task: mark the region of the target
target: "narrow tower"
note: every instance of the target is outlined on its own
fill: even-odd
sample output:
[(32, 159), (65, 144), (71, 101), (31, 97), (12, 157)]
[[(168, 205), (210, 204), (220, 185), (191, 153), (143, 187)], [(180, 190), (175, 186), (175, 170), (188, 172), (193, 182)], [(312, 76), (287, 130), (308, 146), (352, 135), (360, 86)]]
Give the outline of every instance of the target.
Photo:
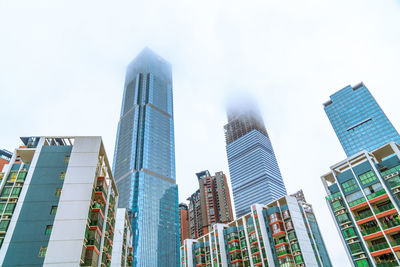
[(133, 245), (134, 259), (133, 266), (177, 266), (179, 259), (179, 223), (178, 196), (175, 173), (174, 131), (171, 65), (146, 47), (129, 65), (127, 69), (121, 112), (116, 141), (113, 170), (120, 195), (119, 207), (127, 208), (130, 212), (134, 236)]
[(249, 101), (238, 104), (228, 106), (228, 124), (224, 126), (225, 131), (226, 147), (236, 214), (237, 218), (244, 215), (250, 211), (250, 206), (256, 203), (265, 204), (285, 195), (286, 191), (272, 146), (271, 142), (258, 109), (254, 103)]

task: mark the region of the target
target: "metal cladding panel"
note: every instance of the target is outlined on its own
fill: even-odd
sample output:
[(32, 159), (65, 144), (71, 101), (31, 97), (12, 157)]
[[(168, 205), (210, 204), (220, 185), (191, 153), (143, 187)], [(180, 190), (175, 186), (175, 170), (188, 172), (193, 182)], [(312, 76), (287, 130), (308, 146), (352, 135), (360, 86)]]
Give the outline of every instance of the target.
[(62, 189), (56, 214), (44, 264), (44, 266), (51, 266), (55, 264), (66, 266), (70, 264), (79, 265), (82, 252), (88, 214), (89, 211), (93, 185), (95, 180), (96, 170), (101, 143), (101, 137), (76, 137), (74, 145), (71, 154), (68, 168), (65, 175), (64, 186)]
[(303, 216), (298, 205), (296, 198), (291, 196), (286, 196), (287, 205), (291, 216), (293, 225), (301, 251), (303, 256), (304, 262), (307, 267), (312, 266), (318, 266), (313, 249), (312, 248), (310, 238), (307, 231), (306, 227), (304, 223)]
[(50, 235), (45, 234), (46, 225), (53, 225), (55, 216), (50, 213), (51, 208), (58, 205), (59, 198), (55, 196), (56, 188), (62, 187), (64, 181), (59, 179), (60, 173), (66, 171), (68, 164), (64, 159), (71, 154), (72, 146), (42, 146), (40, 154), (32, 175), (29, 184), (24, 184), (27, 188), (26, 194), (16, 223), (8, 249), (3, 262), (3, 266), (43, 266), (44, 257), (38, 257), (41, 246), (48, 246)]
[(121, 267), (121, 256), (123, 252), (123, 239), (125, 219), (125, 215), (126, 209), (119, 208), (116, 213), (115, 224), (115, 228), (113, 242), (113, 247), (111, 261), (111, 266), (114, 267)]

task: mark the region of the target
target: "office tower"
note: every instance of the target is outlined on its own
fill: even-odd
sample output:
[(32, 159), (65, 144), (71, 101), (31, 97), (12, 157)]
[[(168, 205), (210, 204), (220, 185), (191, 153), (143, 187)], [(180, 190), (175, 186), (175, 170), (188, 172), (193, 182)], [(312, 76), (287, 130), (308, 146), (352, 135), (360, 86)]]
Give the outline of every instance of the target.
[(335, 132), (348, 158), (361, 150), (371, 151), (391, 141), (400, 143), (400, 136), (367, 88), (362, 82), (354, 87), (348, 86), (330, 96), (330, 100), (324, 103), (324, 109)]
[(179, 205), (179, 209), (180, 227), (180, 244), (182, 245), (184, 240), (189, 238), (189, 213), (188, 206), (184, 203), (180, 203)]
[(236, 216), (239, 217), (249, 212), (249, 207), (255, 203), (264, 204), (287, 194), (272, 146), (271, 142), (258, 109), (254, 103), (247, 103), (240, 105), (233, 105), (228, 108), (228, 124), (224, 126), (225, 132), (226, 146), (230, 175), (235, 206)]
[(111, 261), (111, 267), (131, 267), (133, 258), (132, 237), (131, 227), (130, 223), (130, 219), (127, 212), (125, 208), (118, 208), (116, 214), (115, 223), (115, 227), (113, 245)]
[(12, 156), (12, 153), (7, 150), (3, 149), (0, 149), (0, 173), (3, 169), (4, 165), (8, 164), (8, 163), (10, 160)]
[(200, 198), (200, 190), (198, 190), (190, 196), (187, 200), (189, 201), (189, 234), (190, 238), (196, 238), (208, 232), (208, 227), (205, 227), (203, 230), (202, 223), (201, 203)]
[(319, 248), (316, 244), (312, 232), (315, 228), (309, 226), (304, 209), (298, 203), (295, 197), (289, 196), (284, 196), (266, 205), (258, 204), (252, 205), (249, 213), (227, 224), (215, 224), (209, 233), (196, 239), (187, 239), (181, 247), (181, 267), (208, 266), (214, 267), (219, 266), (283, 266), (288, 267), (313, 266), (328, 267), (332, 266), (327, 253), (325, 258), (321, 257)]
[[(120, 195), (119, 207), (127, 208), (132, 218), (132, 231), (135, 235), (133, 240), (134, 266), (177, 266), (179, 259), (179, 224), (178, 195), (175, 176), (174, 131), (171, 65), (146, 47), (127, 67), (120, 120), (118, 126), (113, 166), (114, 175)], [(165, 246), (162, 250), (160, 246)]]
[(349, 259), (353, 266), (400, 266), (400, 220), (399, 216), (400, 198), (400, 145), (390, 142), (377, 149), (370, 151), (364, 150), (332, 166), (330, 172), (321, 177), (324, 186), (327, 194), (326, 200)]
[(0, 266), (7, 266), (106, 266), (110, 264), (115, 224), (115, 215), (118, 199), (118, 195), (101, 137), (27, 137), (21, 139), (25, 145), (16, 149), (0, 187)]
[(222, 172), (216, 172), (215, 176), (211, 176), (208, 170), (206, 170), (196, 174), (199, 183), (200, 197), (201, 210), (202, 220), (202, 227), (205, 228), (205, 227), (210, 228), (213, 224), (218, 223), (223, 223), (232, 221), (233, 217), (231, 204), (229, 191), (227, 182), (225, 174), (221, 171)]

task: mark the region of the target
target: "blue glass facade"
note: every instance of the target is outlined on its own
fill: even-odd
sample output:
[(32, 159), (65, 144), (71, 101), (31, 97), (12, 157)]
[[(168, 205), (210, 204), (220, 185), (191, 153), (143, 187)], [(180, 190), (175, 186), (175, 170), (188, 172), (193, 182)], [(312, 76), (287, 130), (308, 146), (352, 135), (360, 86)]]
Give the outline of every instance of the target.
[(113, 170), (119, 194), (119, 207), (127, 208), (130, 212), (132, 219), (132, 225), (134, 253), (133, 266), (140, 266), (144, 267), (153, 266), (179, 266), (179, 225), (178, 194), (175, 175), (174, 132), (172, 86), (172, 74), (170, 64), (150, 50), (146, 48), (131, 62), (127, 69), (124, 93), (114, 155)]
[(236, 214), (237, 218), (250, 212), (250, 206), (256, 203), (266, 204), (276, 199), (286, 195), (286, 190), (272, 146), (261, 117), (257, 112), (250, 112), (246, 114), (233, 115), (228, 113), (228, 124), (225, 126), (226, 146), (231, 182)]
[(348, 86), (330, 96), (330, 100), (324, 104), (324, 109), (345, 152), (348, 157), (364, 149), (371, 151), (391, 141), (400, 143), (400, 136), (369, 91), (363, 83), (356, 86)]

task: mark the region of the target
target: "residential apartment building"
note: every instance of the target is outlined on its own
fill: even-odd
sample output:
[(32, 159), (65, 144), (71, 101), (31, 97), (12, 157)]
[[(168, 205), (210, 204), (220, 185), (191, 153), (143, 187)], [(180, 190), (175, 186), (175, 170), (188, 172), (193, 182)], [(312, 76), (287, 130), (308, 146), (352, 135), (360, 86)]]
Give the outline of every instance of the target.
[(400, 136), (363, 82), (353, 87), (349, 85), (330, 96), (330, 100), (324, 103), (324, 109), (335, 132), (348, 158), (361, 150), (371, 151), (391, 141), (400, 143)]
[(115, 216), (118, 200), (118, 194), (104, 148), (101, 137), (27, 137), (22, 139), (24, 145), (15, 150), (0, 186), (0, 266), (110, 266), (115, 228)]
[(344, 245), (348, 256), (353, 266), (400, 266), (400, 220), (399, 216), (400, 198), (400, 146), (394, 142), (390, 142), (372, 151), (363, 150), (332, 166), (330, 172), (321, 177), (327, 193), (326, 201)]
[(134, 266), (162, 266), (169, 267), (178, 265), (179, 257), (179, 227), (178, 188), (176, 183), (175, 168), (174, 124), (173, 107), (172, 72), (171, 64), (146, 47), (127, 67), (121, 111), (115, 147), (113, 172), (120, 195), (119, 207), (128, 209), (132, 222), (132, 231), (135, 236), (133, 240)]
[(284, 267), (295, 266), (332, 266), (323, 243), (318, 244), (315, 237), (320, 235), (319, 230), (315, 233), (316, 227), (308, 219), (307, 211), (303, 204), (299, 204), (294, 196), (284, 196), (266, 205), (258, 204), (251, 205), (251, 212), (227, 224), (215, 224), (209, 233), (198, 238), (185, 240), (184, 244), (181, 248), (181, 267), (204, 266), (228, 266), (232, 267), (243, 266), (280, 266)]
[(189, 234), (190, 238), (196, 238), (208, 232), (208, 227), (203, 228), (202, 223), (201, 201), (200, 200), (200, 190), (198, 190), (190, 196), (187, 200), (189, 201)]
[(111, 260), (111, 267), (128, 267), (132, 266), (133, 255), (132, 238), (132, 234), (131, 230), (130, 219), (128, 215), (127, 210), (123, 208), (118, 208), (116, 213), (115, 226), (113, 245), (112, 255)]
[(228, 119), (228, 123), (224, 126), (225, 132), (226, 148), (235, 209), (237, 217), (243, 216), (250, 211), (249, 207), (254, 203), (260, 203), (265, 204), (285, 195), (286, 195), (286, 189), (282, 179), (280, 171), (271, 142), (270, 138), (266, 129), (261, 115), (255, 103), (250, 103), (241, 106), (233, 105), (227, 109)]
[(179, 206), (180, 227), (180, 244), (182, 245), (184, 240), (189, 238), (189, 225), (190, 227), (189, 220), (189, 209), (186, 203), (180, 203)]

